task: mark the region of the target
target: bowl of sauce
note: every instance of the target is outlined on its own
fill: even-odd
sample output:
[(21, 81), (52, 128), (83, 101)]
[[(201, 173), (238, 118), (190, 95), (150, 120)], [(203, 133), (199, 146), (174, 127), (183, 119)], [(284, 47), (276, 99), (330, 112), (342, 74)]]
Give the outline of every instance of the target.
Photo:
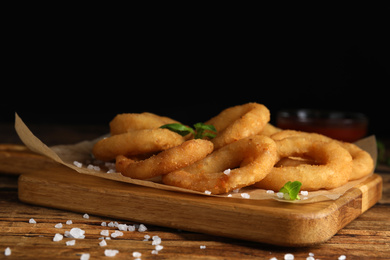
[(348, 142), (354, 142), (366, 136), (368, 125), (368, 119), (364, 114), (352, 112), (332, 111), (325, 110), (305, 109), (296, 109), (292, 110), (282, 110), (277, 113), (276, 126), (282, 129), (289, 129), (322, 134), (335, 139)]

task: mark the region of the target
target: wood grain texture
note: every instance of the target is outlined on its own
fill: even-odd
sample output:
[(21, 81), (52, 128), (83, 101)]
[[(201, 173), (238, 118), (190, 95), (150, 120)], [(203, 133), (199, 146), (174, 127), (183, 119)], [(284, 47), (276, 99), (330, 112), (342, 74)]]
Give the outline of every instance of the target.
[(339, 199), (335, 201), (328, 201), (302, 205), (277, 202), (272, 200), (260, 201), (210, 197), (160, 190), (83, 175), (61, 165), (57, 165), (52, 168), (21, 175), (19, 179), (19, 199), (24, 202), (50, 207), (80, 212), (87, 212), (98, 215), (162, 226), (209, 234), (286, 246), (304, 246), (323, 242), (332, 237), (335, 233), (377, 202), (381, 195), (381, 177), (375, 174), (358, 187), (352, 189)]
[[(3, 253), (6, 247), (10, 247), (13, 254), (5, 259), (79, 259), (82, 252), (87, 252), (91, 254), (91, 259), (108, 259), (104, 254), (104, 249), (117, 249), (120, 253), (113, 259), (133, 259), (132, 252), (137, 251), (142, 252), (142, 259), (269, 259), (273, 257), (283, 260), (285, 253), (293, 253), (296, 259), (306, 259), (312, 252), (316, 259), (337, 259), (341, 255), (346, 255), (348, 259), (389, 259), (390, 251), (390, 174), (381, 174), (383, 181), (383, 196), (378, 203), (341, 229), (330, 239), (326, 242), (305, 247), (283, 247), (250, 241), (186, 231), (147, 224), (148, 232), (125, 232), (124, 236), (108, 241), (108, 246), (102, 249), (98, 244), (101, 230), (109, 229), (111, 234), (116, 229), (99, 226), (101, 222), (117, 221), (121, 223), (132, 224), (146, 223), (142, 221), (136, 222), (98, 216), (90, 214), (90, 219), (81, 218), (85, 211), (78, 213), (28, 204), (23, 203), (18, 200), (17, 175), (2, 174), (3, 162), (0, 160), (0, 258), (4, 257)], [(59, 242), (52, 242), (55, 233), (63, 233), (73, 227), (80, 227), (86, 231), (86, 238), (82, 240), (77, 240), (75, 246), (66, 246), (64, 242), (72, 239), (67, 238)], [(157, 235), (162, 238), (162, 244), (165, 248), (157, 255), (150, 254), (154, 248), (149, 241), (142, 241), (145, 234), (152, 236)], [(71, 218), (74, 224), (70, 226), (64, 225), (63, 229), (57, 229), (53, 226), (59, 222), (64, 223)], [(29, 224), (27, 220), (33, 217), (38, 224)], [(207, 249), (200, 249), (200, 245), (205, 245)], [(357, 203), (350, 203), (353, 209)]]

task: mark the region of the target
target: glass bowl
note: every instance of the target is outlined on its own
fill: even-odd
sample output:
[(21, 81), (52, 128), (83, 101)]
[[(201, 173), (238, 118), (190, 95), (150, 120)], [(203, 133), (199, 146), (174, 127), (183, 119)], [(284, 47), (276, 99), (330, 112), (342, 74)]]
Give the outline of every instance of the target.
[(302, 131), (319, 133), (341, 141), (352, 142), (356, 141), (366, 136), (368, 125), (368, 119), (364, 114), (351, 112), (333, 111), (309, 109), (297, 109), (293, 110), (282, 110), (277, 113), (276, 126), (282, 129), (289, 129)]

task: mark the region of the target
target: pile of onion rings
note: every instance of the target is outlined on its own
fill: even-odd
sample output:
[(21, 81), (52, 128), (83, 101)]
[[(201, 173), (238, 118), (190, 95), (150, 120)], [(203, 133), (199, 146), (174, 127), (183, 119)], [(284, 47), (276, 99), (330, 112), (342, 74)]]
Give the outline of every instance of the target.
[(365, 177), (373, 171), (374, 163), (370, 155), (355, 145), (335, 140), (319, 134), (279, 129), (269, 123), (271, 113), (264, 105), (256, 103), (249, 103), (225, 109), (203, 124), (214, 126), (217, 132), (214, 138), (207, 135), (200, 137), (190, 133), (185, 136), (164, 126), (171, 124), (180, 125), (180, 122), (170, 118), (148, 113), (119, 114), (109, 123), (111, 136), (99, 140), (91, 150), (96, 159), (109, 162), (115, 161), (117, 171), (130, 178), (147, 180), (160, 175), (164, 184), (211, 194), (223, 194), (239, 188), (248, 186), (277, 191), (288, 181), (298, 181), (302, 183), (301, 189), (306, 190), (332, 189), (343, 185), (349, 181)]

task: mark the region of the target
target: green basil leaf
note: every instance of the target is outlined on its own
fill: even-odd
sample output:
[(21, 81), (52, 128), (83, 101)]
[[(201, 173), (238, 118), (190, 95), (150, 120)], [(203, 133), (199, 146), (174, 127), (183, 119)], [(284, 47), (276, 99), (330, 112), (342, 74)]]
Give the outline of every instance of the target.
[(171, 124), (167, 124), (159, 127), (161, 128), (165, 128), (172, 131), (177, 133), (183, 136), (184, 136), (190, 133), (195, 134), (194, 130), (191, 128), (187, 126), (177, 123), (173, 123)]
[(281, 192), (288, 195), (289, 196), (284, 196), (292, 200), (300, 199), (298, 195), (301, 187), (302, 185), (302, 183), (298, 181), (294, 181), (294, 182), (289, 181), (281, 188), (279, 192)]

